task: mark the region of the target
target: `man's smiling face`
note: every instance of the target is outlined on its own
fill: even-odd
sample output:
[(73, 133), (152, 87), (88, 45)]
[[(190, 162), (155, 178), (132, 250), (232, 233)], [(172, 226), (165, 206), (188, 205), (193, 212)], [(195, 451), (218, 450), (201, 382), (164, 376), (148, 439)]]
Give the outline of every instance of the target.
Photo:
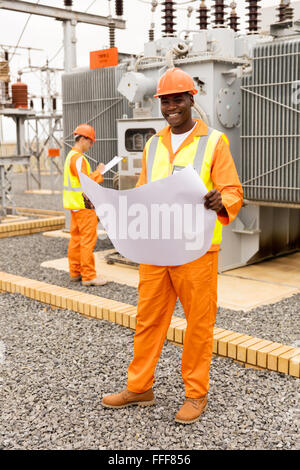
[(163, 116), (171, 127), (174, 133), (181, 133), (186, 132), (185, 128), (189, 126), (191, 119), (191, 108), (194, 102), (193, 100), (193, 96), (186, 92), (184, 93), (180, 93), (165, 95), (161, 96), (161, 111)]

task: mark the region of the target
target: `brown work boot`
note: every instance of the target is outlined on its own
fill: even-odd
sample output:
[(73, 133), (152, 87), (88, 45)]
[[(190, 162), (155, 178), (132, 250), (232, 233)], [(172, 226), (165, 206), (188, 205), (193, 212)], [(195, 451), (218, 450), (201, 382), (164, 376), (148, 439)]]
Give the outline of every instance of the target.
[(110, 408), (122, 408), (133, 405), (146, 406), (150, 406), (155, 404), (154, 396), (152, 388), (147, 391), (142, 393), (138, 393), (132, 392), (127, 389), (124, 390), (120, 393), (105, 396), (102, 400), (102, 406)]
[(81, 281), (82, 277), (81, 279), (81, 275), (76, 275), (78, 276), (70, 276), (70, 281), (73, 282), (77, 282)]
[(104, 278), (103, 278), (97, 277), (91, 280), (85, 280), (87, 281), (82, 280), (82, 285), (87, 286), (102, 286), (108, 283), (107, 282)]
[(184, 424), (190, 424), (196, 422), (200, 417), (202, 413), (206, 410), (207, 406), (207, 397), (205, 396), (197, 399), (191, 398), (186, 397), (184, 403), (175, 418), (175, 421)]

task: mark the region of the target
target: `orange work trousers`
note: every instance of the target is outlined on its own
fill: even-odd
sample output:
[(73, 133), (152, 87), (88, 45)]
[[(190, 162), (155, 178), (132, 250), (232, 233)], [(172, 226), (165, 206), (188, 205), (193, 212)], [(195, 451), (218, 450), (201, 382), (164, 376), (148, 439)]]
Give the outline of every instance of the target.
[(178, 296), (185, 312), (187, 324), (183, 348), (181, 370), (182, 376), (185, 386), (185, 397), (198, 398), (207, 394), (209, 387), (209, 371), (211, 362), (213, 346), (213, 331), (217, 309), (217, 288), (218, 254), (217, 250), (206, 253), (203, 257), (187, 264), (173, 267), (165, 267), (149, 265), (140, 265), (139, 298), (137, 313), (137, 322), (136, 333), (134, 337), (134, 357), (128, 368), (128, 389), (133, 392), (141, 393), (151, 388), (154, 382), (154, 373), (167, 333)]
[(74, 277), (81, 274), (82, 278), (84, 281), (96, 278), (95, 261), (93, 253), (97, 240), (97, 231), (98, 219), (95, 211), (90, 209), (82, 209), (77, 211), (71, 211), (70, 233), (71, 237), (68, 247), (68, 256), (70, 276)]

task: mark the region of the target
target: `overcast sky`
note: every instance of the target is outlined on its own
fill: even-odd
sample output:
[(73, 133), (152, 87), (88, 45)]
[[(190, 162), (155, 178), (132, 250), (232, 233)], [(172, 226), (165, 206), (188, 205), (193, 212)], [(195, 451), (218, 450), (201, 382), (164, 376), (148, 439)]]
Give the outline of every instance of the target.
[[(37, 66), (45, 64), (46, 59), (50, 60), (50, 65), (54, 67), (63, 67), (63, 50), (53, 59), (62, 45), (63, 35), (61, 22), (50, 18), (35, 15), (31, 16), (22, 35), (22, 31), (30, 15), (0, 9), (1, 28), (0, 33), (0, 45), (10, 45), (15, 46), (19, 41), (19, 46), (33, 47), (42, 49), (42, 51), (31, 51), (30, 56), (31, 64)], [(148, 30), (153, 19), (155, 24), (155, 39), (159, 38), (161, 34), (161, 19), (162, 15), (160, 5), (156, 10), (154, 18), (152, 18), (150, 0), (124, 0), (124, 14), (123, 18), (126, 22), (126, 30), (116, 30), (116, 45), (120, 52), (124, 52), (138, 54), (143, 52), (144, 43), (148, 41)], [(89, 51), (98, 50), (109, 46), (108, 28), (79, 23), (76, 28), (77, 44), (77, 67), (89, 67)], [(83, 11), (104, 16), (109, 14), (109, 3), (114, 17), (115, 14), (115, 0), (73, 0), (73, 10)], [(179, 7), (176, 13), (177, 33), (187, 27), (187, 8), (190, 4), (194, 9), (189, 24), (190, 29), (198, 29), (196, 12), (201, 0), (187, 2), (183, 0), (178, 0)], [(12, 82), (16, 81), (18, 70), (21, 70), (28, 65), (28, 52), (20, 49), (15, 51), (10, 63)], [(29, 92), (39, 94), (40, 82), (38, 74), (24, 74), (21, 79), (29, 85)], [(241, 25), (243, 29), (247, 20), (245, 7), (247, 3), (243, 0), (237, 0), (237, 11), (241, 18)], [(40, 0), (38, 3), (64, 8), (64, 0)], [(264, 7), (278, 5), (280, 0), (264, 0), (259, 3)], [(210, 7), (214, 2), (207, 0), (206, 4)], [(36, 4), (38, 0), (26, 0)], [(227, 0), (226, 4), (230, 4), (231, 0)], [(9, 140), (13, 138), (9, 132)]]

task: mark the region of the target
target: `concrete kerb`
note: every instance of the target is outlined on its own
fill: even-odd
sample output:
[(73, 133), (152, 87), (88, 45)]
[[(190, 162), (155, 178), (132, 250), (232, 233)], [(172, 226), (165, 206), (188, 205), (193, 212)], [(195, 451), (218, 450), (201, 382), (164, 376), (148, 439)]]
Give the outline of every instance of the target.
[[(77, 312), (87, 317), (112, 322), (131, 329), (136, 330), (137, 307), (132, 305), (82, 292), (6, 273), (0, 271), (0, 291), (12, 293), (16, 292), (28, 297), (50, 305), (57, 308), (66, 308)], [(213, 353), (225, 357), (231, 358), (248, 368), (265, 369), (287, 374), (296, 377), (300, 378), (300, 348), (296, 348), (275, 342), (265, 340), (240, 333), (215, 327), (213, 341)], [(167, 335), (167, 339), (174, 344), (182, 346), (186, 328), (186, 320), (179, 317), (173, 316)]]
[(28, 210), (21, 208), (15, 208), (20, 210), (20, 213), (24, 213), (28, 216), (39, 217), (43, 217), (24, 221), (21, 217), (19, 222), (17, 219), (12, 221), (12, 222), (0, 224), (0, 238), (5, 238), (15, 236), (28, 235), (45, 231), (49, 231), (61, 229), (65, 227), (65, 217), (63, 212), (59, 211), (51, 211), (32, 209)]

